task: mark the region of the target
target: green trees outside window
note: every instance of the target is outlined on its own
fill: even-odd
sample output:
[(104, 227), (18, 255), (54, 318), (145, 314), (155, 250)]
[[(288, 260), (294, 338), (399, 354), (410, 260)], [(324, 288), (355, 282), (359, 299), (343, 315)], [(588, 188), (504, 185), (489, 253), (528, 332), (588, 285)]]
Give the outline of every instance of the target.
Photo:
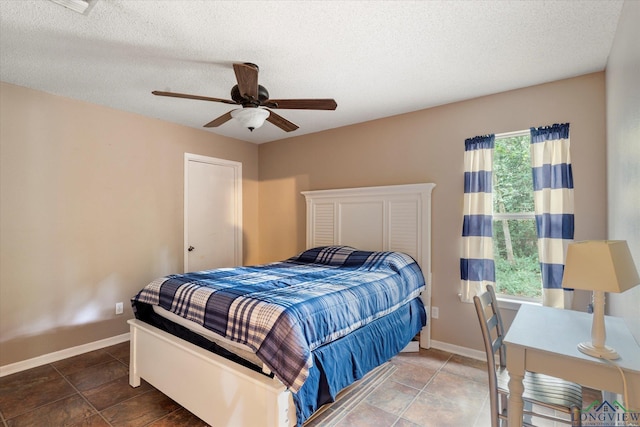
[(494, 254), (496, 269), (496, 285), (499, 294), (531, 299), (540, 299), (542, 290), (538, 254), (536, 226), (535, 222), (533, 186), (530, 156), (530, 136), (527, 131), (516, 135), (512, 134), (504, 137), (496, 136), (495, 142), (493, 172), (493, 200)]

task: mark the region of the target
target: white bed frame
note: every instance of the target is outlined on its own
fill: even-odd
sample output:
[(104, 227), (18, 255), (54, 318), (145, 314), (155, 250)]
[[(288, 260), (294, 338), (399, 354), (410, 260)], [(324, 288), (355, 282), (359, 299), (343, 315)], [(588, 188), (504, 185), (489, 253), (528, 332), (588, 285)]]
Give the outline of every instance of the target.
[[(253, 371), (138, 320), (129, 320), (131, 334), (130, 367), (130, 386), (139, 387), (142, 378), (212, 426), (239, 427), (247, 426), (288, 427), (296, 425), (295, 409), (290, 393), (280, 381)], [(406, 185), (303, 192), (307, 205), (307, 247), (342, 244), (365, 250), (393, 250), (405, 252), (414, 257), (421, 266), (428, 286), (422, 297), (428, 313), (430, 312), (431, 286), (430, 232), (431, 192), (435, 184), (412, 184)], [(420, 334), (420, 347), (430, 347), (430, 321)]]

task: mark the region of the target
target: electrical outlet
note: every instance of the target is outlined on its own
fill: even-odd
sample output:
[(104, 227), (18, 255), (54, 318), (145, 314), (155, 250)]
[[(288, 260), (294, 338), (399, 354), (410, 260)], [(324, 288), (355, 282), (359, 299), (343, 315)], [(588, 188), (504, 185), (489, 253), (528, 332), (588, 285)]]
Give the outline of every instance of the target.
[(434, 319), (438, 319), (439, 315), (439, 308), (437, 307), (431, 307), (431, 317)]
[(115, 313), (116, 315), (120, 315), (123, 314), (123, 302), (117, 302), (115, 306)]

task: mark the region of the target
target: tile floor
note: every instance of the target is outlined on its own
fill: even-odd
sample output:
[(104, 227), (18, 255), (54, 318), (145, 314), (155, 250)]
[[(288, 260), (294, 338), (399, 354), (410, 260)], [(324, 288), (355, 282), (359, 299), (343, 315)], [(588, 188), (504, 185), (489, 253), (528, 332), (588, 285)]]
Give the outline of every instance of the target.
[[(151, 426), (155, 427), (174, 426), (207, 426), (202, 421), (144, 381), (138, 389), (128, 386), (129, 343), (127, 342), (0, 378), (0, 418), (3, 427), (34, 426), (94, 426), (98, 427), (117, 426)], [(486, 372), (485, 363), (437, 350), (422, 350), (418, 353), (404, 353), (392, 359), (398, 370), (339, 421), (336, 427), (384, 426), (395, 427), (425, 427), (434, 426), (477, 427), (490, 426)], [(309, 423), (309, 427), (322, 427), (322, 416)], [(592, 402), (592, 394), (585, 397), (585, 401)]]

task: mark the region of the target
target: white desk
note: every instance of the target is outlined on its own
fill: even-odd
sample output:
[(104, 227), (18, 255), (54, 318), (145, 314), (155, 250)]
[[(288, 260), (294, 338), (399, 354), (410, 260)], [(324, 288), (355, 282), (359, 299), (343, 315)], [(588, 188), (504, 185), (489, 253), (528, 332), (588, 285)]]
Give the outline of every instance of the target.
[[(522, 304), (504, 340), (507, 348), (507, 367), (510, 376), (509, 387), (508, 425), (512, 427), (521, 426), (523, 406), (522, 396), (523, 386), (522, 381), (525, 371), (542, 373), (572, 381), (591, 388), (623, 394), (623, 382), (619, 371), (606, 361), (583, 354), (577, 348), (578, 343), (591, 340), (592, 315), (588, 313)], [(629, 401), (622, 404), (628, 409), (640, 410), (640, 348), (621, 318), (605, 316), (606, 344), (616, 349), (621, 358), (613, 361), (621, 367), (626, 376)]]

